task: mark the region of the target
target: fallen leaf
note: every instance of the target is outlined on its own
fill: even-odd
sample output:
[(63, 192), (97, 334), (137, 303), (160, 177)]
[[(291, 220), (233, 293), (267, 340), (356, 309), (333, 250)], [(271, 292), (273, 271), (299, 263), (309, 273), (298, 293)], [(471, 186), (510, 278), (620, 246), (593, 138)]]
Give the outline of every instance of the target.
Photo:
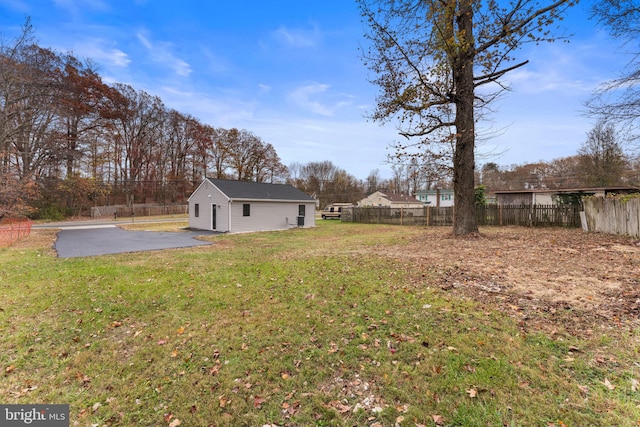
[(338, 401), (333, 401), (329, 402), (328, 406), (336, 410), (340, 413), (343, 414), (348, 412), (351, 410), (351, 406), (347, 405), (344, 404)]
[(631, 387), (633, 392), (638, 391), (639, 387), (640, 387), (640, 383), (635, 379), (631, 379)]
[(176, 349), (174, 349), (171, 353), (170, 357), (172, 358), (176, 358), (178, 355), (178, 350)]
[(168, 342), (165, 340), (161, 340), (163, 339), (157, 341), (157, 345), (164, 345)]
[(254, 408), (261, 408), (262, 404), (266, 403), (266, 399), (262, 397), (258, 396), (255, 396), (254, 399), (253, 404)]
[(405, 413), (408, 411), (409, 407), (410, 406), (406, 404), (402, 405), (397, 404), (395, 407), (395, 408), (398, 412)]
[(470, 398), (474, 398), (477, 397), (477, 390), (472, 388), (467, 390), (466, 391)]
[(185, 329), (182, 325), (179, 329), (178, 327), (177, 333), (178, 335), (182, 335), (185, 331)]
[(15, 365), (10, 365), (5, 368), (5, 373), (9, 374), (10, 373), (14, 371), (15, 369)]
[(228, 401), (224, 395), (218, 397), (220, 407), (223, 408), (224, 408), (229, 401)]
[(579, 385), (578, 386), (578, 387), (581, 391), (582, 392), (586, 395), (589, 394), (589, 390), (587, 386)]
[(601, 383), (603, 384), (610, 390), (614, 390), (615, 388), (616, 387), (612, 384), (610, 382), (606, 377), (605, 380)]
[(177, 427), (181, 425), (181, 421), (178, 419), (174, 419), (169, 425), (169, 427)]
[(444, 417), (440, 415), (432, 415), (432, 418), (435, 424), (439, 426), (444, 425)]

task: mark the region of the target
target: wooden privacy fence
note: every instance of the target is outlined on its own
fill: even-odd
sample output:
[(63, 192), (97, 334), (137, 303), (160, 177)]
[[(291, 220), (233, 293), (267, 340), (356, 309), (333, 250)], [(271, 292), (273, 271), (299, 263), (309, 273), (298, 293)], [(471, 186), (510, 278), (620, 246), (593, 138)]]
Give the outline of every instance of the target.
[(543, 226), (580, 227), (580, 212), (582, 208), (580, 205), (498, 205), (493, 204), (477, 207), (477, 217), (479, 225), (499, 225)]
[(13, 222), (8, 224), (0, 225), (0, 247), (5, 247), (9, 246), (16, 241), (22, 238), (30, 235), (32, 221), (28, 220), (23, 221), (19, 221)]
[(621, 197), (596, 197), (584, 199), (586, 224), (589, 231), (602, 232), (612, 234), (623, 234), (635, 237), (640, 237), (640, 197), (629, 198)]
[(188, 204), (182, 204), (161, 205), (141, 204), (137, 204), (133, 206), (118, 205), (94, 207), (91, 208), (91, 217), (103, 217), (108, 216), (113, 217), (115, 216), (121, 218), (126, 217), (130, 217), (170, 215), (182, 215), (188, 213)]
[[(530, 205), (494, 205), (478, 206), (476, 212), (479, 225), (511, 225), (534, 226), (553, 226), (580, 227), (580, 206)], [(362, 207), (356, 207), (343, 210), (341, 220), (347, 222), (408, 225), (445, 226), (453, 224), (453, 207), (436, 207), (426, 206), (421, 208)]]

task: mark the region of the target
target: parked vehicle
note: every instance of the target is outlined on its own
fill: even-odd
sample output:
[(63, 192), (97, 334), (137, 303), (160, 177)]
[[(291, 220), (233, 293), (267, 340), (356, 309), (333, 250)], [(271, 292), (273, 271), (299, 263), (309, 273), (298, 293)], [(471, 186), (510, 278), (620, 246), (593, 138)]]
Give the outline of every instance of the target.
[(329, 219), (333, 218), (340, 219), (342, 212), (343, 208), (349, 208), (353, 207), (353, 203), (335, 203), (327, 206), (321, 213), (322, 219)]

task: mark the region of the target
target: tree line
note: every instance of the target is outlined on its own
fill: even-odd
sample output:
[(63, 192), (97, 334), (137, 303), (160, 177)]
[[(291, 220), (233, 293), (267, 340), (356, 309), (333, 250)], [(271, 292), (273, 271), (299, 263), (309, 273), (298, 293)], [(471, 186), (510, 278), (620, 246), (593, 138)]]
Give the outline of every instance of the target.
[(587, 133), (586, 138), (578, 152), (574, 155), (546, 162), (542, 161), (520, 165), (513, 165), (509, 167), (502, 167), (493, 162), (485, 163), (477, 173), (476, 182), (482, 183), (489, 192), (500, 190), (545, 189), (564, 189), (592, 187), (640, 187), (640, 158), (624, 151), (621, 138), (612, 123), (605, 120), (599, 120), (591, 131)]
[[(399, 120), (399, 133), (407, 140), (392, 147), (393, 178), (381, 181), (376, 170), (362, 183), (329, 161), (284, 167), (273, 146), (246, 130), (216, 128), (183, 113), (167, 108), (159, 98), (124, 84), (105, 85), (92, 63), (39, 46), (34, 42), (28, 18), (21, 35), (7, 44), (0, 39), (0, 219), (7, 215), (77, 214), (89, 205), (149, 202), (173, 203), (183, 201), (204, 176), (267, 182), (290, 182), (320, 200), (320, 206), (337, 201), (354, 201), (376, 190), (411, 193), (418, 189), (453, 186), (456, 196), (455, 234), (476, 233), (475, 186), (481, 182), (490, 191), (499, 189), (552, 188), (625, 184), (638, 185), (638, 162), (621, 153), (610, 119), (634, 129), (638, 115), (637, 62), (631, 63), (629, 73), (605, 87), (587, 106), (595, 116), (604, 117), (589, 135), (579, 155), (546, 163), (504, 169), (491, 162), (476, 170), (474, 123), (504, 89), (500, 82), (504, 75), (527, 64), (512, 53), (524, 43), (556, 40), (548, 31), (576, 2), (572, 0), (516, 2), (506, 9), (492, 1), (450, 0), (439, 2), (407, 0), (358, 0), (370, 43), (363, 51), (363, 61), (375, 75), (373, 82), (381, 89), (372, 119), (381, 122)], [(637, 39), (640, 5), (635, 1), (599, 0), (593, 10), (594, 17), (615, 36), (631, 41)]]
[(282, 163), (274, 147), (250, 131), (239, 129), (226, 129), (203, 123), (194, 117), (166, 107), (160, 98), (125, 84), (106, 84), (90, 60), (82, 61), (70, 54), (62, 54), (34, 43), (32, 27), (27, 19), (20, 36), (8, 42), (2, 41), (0, 47), (0, 220), (4, 215), (37, 214), (79, 214), (85, 208), (94, 204), (137, 203), (151, 202), (170, 203), (182, 202), (205, 176), (262, 182), (284, 182), (287, 177), (287, 169)]

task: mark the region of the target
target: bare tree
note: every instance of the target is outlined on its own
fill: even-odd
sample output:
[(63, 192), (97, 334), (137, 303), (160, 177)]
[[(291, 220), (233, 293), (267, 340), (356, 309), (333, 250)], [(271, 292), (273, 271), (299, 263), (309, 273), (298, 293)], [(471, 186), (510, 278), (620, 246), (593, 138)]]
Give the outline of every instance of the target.
[[(500, 80), (507, 73), (526, 64), (526, 61), (515, 63), (514, 51), (526, 41), (540, 42), (554, 39), (547, 29), (575, 0), (561, 0), (542, 2), (526, 0), (515, 0), (510, 2), (467, 0), (358, 0), (361, 11), (369, 27), (368, 38), (372, 43), (369, 51), (365, 53), (365, 63), (377, 76), (374, 81), (380, 88), (376, 111), (372, 115), (374, 120), (385, 121), (397, 118), (400, 124), (400, 134), (409, 139), (414, 138), (425, 144), (448, 144), (452, 146), (453, 185), (455, 193), (454, 234), (461, 235), (478, 232), (475, 209), (474, 172), (475, 168), (476, 114), (492, 102)], [(494, 94), (479, 91), (481, 87), (494, 88)]]
[(148, 175), (153, 172), (152, 167), (157, 159), (157, 150), (156, 143), (160, 137), (159, 130), (163, 113), (165, 109), (164, 105), (160, 99), (143, 91), (138, 91), (129, 85), (117, 84), (113, 88), (120, 94), (110, 99), (112, 136), (115, 142), (114, 162), (118, 172), (117, 177), (123, 185), (127, 195), (127, 204), (131, 204), (135, 193), (141, 191), (141, 184), (152, 177)]
[(330, 161), (323, 161), (321, 162), (311, 162), (304, 165), (292, 165), (291, 167), (296, 177), (294, 181), (296, 187), (309, 194), (315, 196), (321, 207), (338, 202), (349, 202), (354, 203), (364, 197), (364, 191), (362, 183), (358, 181), (355, 177), (335, 165)]
[(59, 132), (61, 154), (65, 162), (66, 176), (70, 177), (74, 175), (76, 165), (85, 157), (89, 143), (84, 136), (101, 126), (100, 112), (106, 100), (108, 88), (96, 71), (91, 61), (82, 62), (71, 55), (65, 55), (60, 58), (61, 65), (55, 71), (55, 83), (57, 91), (57, 132)]
[(581, 170), (584, 177), (584, 181), (591, 186), (605, 186), (618, 185), (622, 184), (623, 179), (622, 177), (629, 164), (619, 142), (618, 142), (615, 129), (613, 125), (605, 120), (599, 120), (591, 131), (588, 132), (586, 140), (579, 151)]
[(10, 41), (0, 40), (0, 217), (33, 214), (35, 206), (61, 208), (57, 212), (79, 213), (111, 190), (117, 204), (123, 198), (129, 203), (148, 201), (181, 201), (202, 178), (213, 173), (215, 177), (268, 182), (284, 182), (288, 176), (288, 170), (281, 162), (274, 147), (247, 130), (214, 128), (180, 112), (166, 109), (160, 98), (121, 83), (105, 85), (90, 60), (79, 60), (71, 54), (62, 55), (50, 49), (40, 47), (34, 42), (30, 20), (26, 19), (21, 35)]
[(606, 83), (599, 88), (587, 103), (590, 113), (595, 116), (618, 122), (619, 128), (623, 123), (626, 128), (627, 137), (632, 140), (637, 138), (638, 119), (640, 115), (640, 53), (638, 49), (638, 40), (640, 36), (640, 2), (636, 0), (596, 0), (592, 8), (593, 17), (597, 19), (601, 26), (608, 30), (612, 36), (619, 39), (629, 50), (632, 59), (621, 72), (621, 76)]
[(366, 181), (367, 182), (366, 189), (366, 194), (368, 195), (373, 193), (379, 190), (379, 186), (381, 183), (380, 171), (377, 169), (373, 169), (369, 174)]

